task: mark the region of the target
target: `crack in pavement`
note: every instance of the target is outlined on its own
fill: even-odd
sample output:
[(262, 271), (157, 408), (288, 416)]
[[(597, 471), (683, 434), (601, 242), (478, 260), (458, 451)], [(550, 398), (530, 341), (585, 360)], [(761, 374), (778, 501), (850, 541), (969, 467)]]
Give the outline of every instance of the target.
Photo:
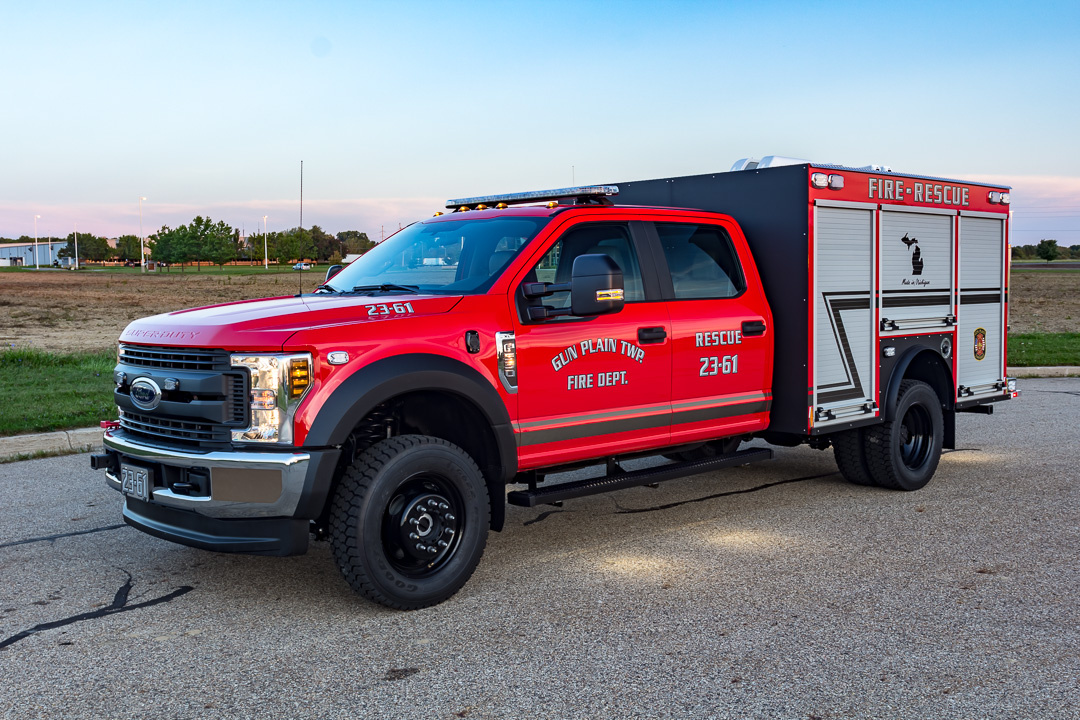
[(1080, 391), (1071, 391), (1049, 390), (1025, 390), (1025, 392), (1035, 392), (1055, 394), (1066, 394), (1071, 395), (1080, 396)]
[(89, 620), (169, 602), (193, 590), (193, 586), (182, 586), (168, 594), (155, 599), (131, 605), (127, 604), (133, 581), (131, 573), (122, 569), (127, 578), (115, 594), (112, 603), (108, 606), (100, 609), (37, 625), (0, 641), (0, 650), (4, 650), (9, 646), (38, 632), (54, 629), (79, 622)]
[(22, 540), (5, 543), (0, 543), (0, 549), (10, 547), (38, 542), (53, 541), (64, 538), (100, 532), (108, 531), (128, 527), (125, 523), (84, 530), (26, 539)]
[(832, 472), (779, 481), (741, 490), (728, 491), (691, 499), (669, 503), (647, 508), (629, 509), (619, 508), (615, 514), (634, 514), (669, 509), (683, 505), (695, 503), (728, 496), (750, 493), (782, 485), (828, 477), (839, 474), (837, 470)]

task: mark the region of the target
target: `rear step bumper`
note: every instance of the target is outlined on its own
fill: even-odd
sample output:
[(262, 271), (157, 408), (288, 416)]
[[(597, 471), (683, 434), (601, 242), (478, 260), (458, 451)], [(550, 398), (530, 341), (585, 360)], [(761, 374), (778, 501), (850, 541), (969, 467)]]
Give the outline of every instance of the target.
[(773, 457), (772, 449), (756, 448), (704, 460), (667, 464), (647, 469), (617, 473), (603, 477), (565, 483), (532, 489), (511, 491), (507, 496), (507, 502), (512, 505), (527, 507), (553, 503), (569, 499), (605, 493), (627, 488), (645, 485), (769, 459)]

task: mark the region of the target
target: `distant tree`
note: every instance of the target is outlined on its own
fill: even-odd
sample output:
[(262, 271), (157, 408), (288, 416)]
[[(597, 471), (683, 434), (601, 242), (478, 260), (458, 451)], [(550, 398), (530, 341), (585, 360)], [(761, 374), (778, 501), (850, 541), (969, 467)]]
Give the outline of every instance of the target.
[(141, 246), (140, 238), (133, 235), (122, 235), (117, 241), (115, 252), (116, 257), (120, 260), (127, 261), (138, 261), (140, 256)]
[(279, 264), (286, 264), (291, 262), (314, 258), (316, 251), (314, 243), (310, 232), (301, 228), (294, 228), (282, 233), (274, 233), (275, 239), (274, 247), (272, 251)]
[(327, 261), (330, 265), (339, 264), (342, 262), (342, 257), (339, 251), (334, 251), (330, 256)]
[(1049, 263), (1056, 259), (1060, 255), (1056, 240), (1052, 239), (1041, 239), (1037, 247), (1037, 255)]
[(340, 242), (344, 243), (345, 247), (345, 252), (349, 254), (363, 254), (375, 246), (375, 243), (369, 239), (366, 233), (353, 230), (338, 232), (337, 236)]
[[(113, 250), (104, 237), (99, 237), (89, 233), (78, 233), (78, 261), (102, 261), (113, 256)], [(75, 232), (67, 235), (67, 245), (59, 250), (57, 256), (63, 258), (75, 258), (76, 254), (75, 241)]]
[(314, 258), (320, 261), (326, 261), (335, 252), (340, 252), (340, 243), (336, 237), (324, 231), (317, 225), (313, 225), (310, 230), (312, 240), (315, 250)]

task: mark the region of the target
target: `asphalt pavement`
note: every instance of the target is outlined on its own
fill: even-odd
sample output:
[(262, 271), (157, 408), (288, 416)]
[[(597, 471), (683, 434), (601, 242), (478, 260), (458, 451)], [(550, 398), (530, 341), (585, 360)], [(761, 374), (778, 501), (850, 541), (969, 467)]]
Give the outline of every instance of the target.
[(935, 480), (921, 492), (903, 493), (847, 485), (836, 472), (831, 451), (778, 448), (774, 461), (538, 508), (509, 507), (506, 530), (492, 534), (480, 567), (459, 595), (434, 608), (406, 614), (376, 606), (353, 594), (335, 569), (326, 543), (314, 543), (307, 556), (280, 558), (221, 555), (174, 545), (122, 525), (119, 497), (81, 454), (0, 465), (0, 716), (12, 718), (820, 718), (1080, 718), (1080, 462), (1080, 378), (1023, 380), (1021, 399), (997, 405), (992, 416), (964, 414), (957, 419), (958, 449), (944, 455)]

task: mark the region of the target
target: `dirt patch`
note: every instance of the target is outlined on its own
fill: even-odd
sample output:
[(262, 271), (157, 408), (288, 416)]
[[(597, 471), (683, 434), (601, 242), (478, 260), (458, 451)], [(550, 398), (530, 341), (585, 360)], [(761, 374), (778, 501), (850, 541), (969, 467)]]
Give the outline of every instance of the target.
[[(287, 271), (245, 275), (225, 274), (213, 271), (145, 275), (91, 271), (79, 272), (51, 271), (0, 273), (0, 347), (32, 347), (53, 351), (97, 350), (114, 347), (119, 334), (128, 323), (137, 318), (180, 309), (239, 300), (295, 294), (299, 288), (298, 273)], [(1013, 332), (1080, 332), (1080, 273), (1036, 272), (1013, 273), (1011, 285), (1011, 328)], [(304, 292), (311, 292), (323, 278), (322, 272), (303, 273)]]
[[(0, 273), (0, 347), (28, 347), (61, 352), (114, 348), (118, 337), (128, 323), (140, 317), (187, 308), (248, 299), (296, 294), (299, 289), (299, 273), (286, 271), (251, 275), (233, 275), (210, 271), (145, 275), (91, 271), (77, 273), (60, 270)], [(323, 273), (303, 273), (304, 292), (310, 292), (322, 281)]]
[(1043, 332), (1057, 333), (1062, 332), (1080, 332), (1080, 272), (1028, 271), (1012, 273), (1010, 285), (1010, 331), (1020, 333)]

